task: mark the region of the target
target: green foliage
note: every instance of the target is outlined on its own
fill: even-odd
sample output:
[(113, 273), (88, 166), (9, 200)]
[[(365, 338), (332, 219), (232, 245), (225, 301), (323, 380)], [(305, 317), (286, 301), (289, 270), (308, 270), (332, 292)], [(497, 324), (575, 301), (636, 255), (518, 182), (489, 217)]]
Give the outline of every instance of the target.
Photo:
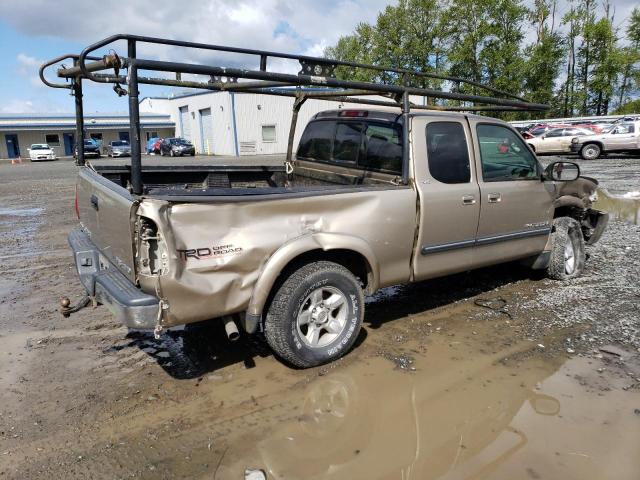
[(620, 114), (624, 115), (631, 114), (640, 114), (640, 99), (635, 99), (637, 100), (630, 101), (626, 103), (619, 106), (611, 113), (615, 115)]
[[(585, 113), (607, 114), (612, 105), (620, 105), (636, 95), (640, 89), (640, 8), (633, 10), (626, 29), (627, 44), (622, 46), (606, 1), (603, 15), (596, 0), (569, 0), (567, 12), (558, 23), (563, 29), (556, 29), (557, 0), (535, 0), (528, 9), (523, 0), (399, 0), (397, 4), (388, 6), (378, 14), (375, 24), (360, 23), (352, 34), (343, 37), (325, 52), (325, 57), (354, 62), (403, 68), (464, 78), (550, 105), (549, 116)], [(339, 67), (337, 73), (338, 77), (367, 81), (400, 82), (397, 77), (349, 67)], [(420, 86), (451, 89), (459, 86), (436, 79), (426, 79)], [(463, 84), (458, 88), (465, 93), (486, 94), (487, 90)], [(535, 40), (528, 44), (524, 43), (527, 29), (533, 29)], [(514, 114), (503, 117), (515, 118)], [(452, 101), (444, 104), (459, 104)]]

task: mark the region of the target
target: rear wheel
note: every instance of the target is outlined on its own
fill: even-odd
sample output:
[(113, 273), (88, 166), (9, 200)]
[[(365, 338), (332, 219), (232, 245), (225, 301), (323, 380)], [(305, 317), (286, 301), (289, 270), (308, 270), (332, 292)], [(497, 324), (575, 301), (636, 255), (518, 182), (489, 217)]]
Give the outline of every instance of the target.
[(360, 330), (364, 313), (364, 296), (358, 281), (348, 269), (334, 262), (320, 261), (303, 266), (291, 274), (278, 289), (269, 308), (265, 322), (265, 336), (270, 346), (278, 356), (295, 366), (305, 368), (323, 364), (341, 357), (352, 347)]
[(170, 156), (173, 157), (175, 156), (175, 154), (173, 150), (174, 149), (170, 150)]
[(554, 220), (554, 230), (551, 235), (551, 256), (547, 271), (548, 277), (558, 280), (566, 280), (577, 277), (583, 272), (586, 257), (585, 252), (585, 244), (580, 225), (575, 219), (568, 217), (560, 217)]
[(602, 151), (600, 146), (597, 144), (587, 144), (582, 147), (580, 151), (581, 157), (586, 160), (595, 160), (600, 156)]

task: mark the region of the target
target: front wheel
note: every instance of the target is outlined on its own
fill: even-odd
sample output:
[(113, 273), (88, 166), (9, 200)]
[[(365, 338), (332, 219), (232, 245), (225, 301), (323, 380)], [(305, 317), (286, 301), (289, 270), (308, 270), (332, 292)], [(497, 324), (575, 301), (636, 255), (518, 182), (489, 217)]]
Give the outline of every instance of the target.
[(265, 322), (265, 336), (273, 351), (284, 360), (298, 367), (308, 368), (332, 361), (344, 355), (353, 345), (360, 330), (364, 314), (364, 296), (359, 282), (349, 270), (338, 264), (326, 261), (319, 261), (303, 266), (291, 274), (278, 289), (268, 310)]
[(558, 280), (566, 280), (580, 276), (584, 270), (585, 258), (585, 244), (580, 224), (575, 219), (568, 217), (559, 217), (554, 220), (551, 236), (551, 256), (549, 264), (547, 268), (547, 273), (550, 278)]
[(601, 149), (599, 145), (595, 144), (588, 144), (583, 146), (580, 152), (581, 157), (586, 160), (594, 160), (598, 158), (601, 154)]

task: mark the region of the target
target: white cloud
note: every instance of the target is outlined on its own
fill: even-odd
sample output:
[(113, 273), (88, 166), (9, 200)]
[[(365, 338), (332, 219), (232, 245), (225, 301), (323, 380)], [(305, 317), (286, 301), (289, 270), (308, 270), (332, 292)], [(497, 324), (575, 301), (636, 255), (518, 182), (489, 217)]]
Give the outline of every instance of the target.
[[(394, 0), (240, 0), (195, 0), (179, 2), (172, 0), (143, 0), (132, 2), (103, 0), (97, 12), (95, 3), (83, 0), (3, 0), (5, 15), (0, 14), (3, 20), (26, 34), (49, 36), (86, 43), (117, 33), (127, 33), (163, 37), (223, 45), (299, 53), (319, 52), (323, 46), (332, 44), (342, 35), (350, 33), (360, 21), (374, 21), (379, 11)], [(175, 49), (156, 47), (144, 50), (140, 51), (168, 58), (176, 58)], [(284, 31), (277, 30), (284, 22), (290, 27)]]
[(23, 53), (19, 53), (16, 58), (18, 67), (17, 68), (17, 73), (21, 76), (27, 78), (32, 86), (39, 87), (44, 87), (39, 77), (38, 70), (43, 61)]
[(7, 102), (3, 102), (2, 106), (0, 108), (0, 113), (35, 113), (37, 110), (33, 102), (29, 100), (18, 100), (14, 99)]

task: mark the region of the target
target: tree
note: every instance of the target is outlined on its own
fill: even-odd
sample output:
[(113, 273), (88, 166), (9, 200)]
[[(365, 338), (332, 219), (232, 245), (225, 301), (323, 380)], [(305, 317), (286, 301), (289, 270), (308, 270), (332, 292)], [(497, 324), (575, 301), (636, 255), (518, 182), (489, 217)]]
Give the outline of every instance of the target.
[[(564, 55), (565, 45), (562, 35), (554, 31), (555, 23), (555, 13), (556, 7), (555, 0), (536, 0), (532, 9), (528, 11), (528, 16), (536, 31), (536, 41), (525, 48), (524, 53), (526, 60), (524, 72), (526, 94), (528, 98), (537, 103), (551, 104), (556, 96), (554, 91), (556, 78), (558, 78), (562, 64), (562, 59)], [(549, 114), (554, 116), (560, 112), (556, 109)]]
[(622, 63), (621, 67), (622, 71), (622, 78), (619, 90), (618, 107), (623, 105), (628, 95), (634, 90), (640, 89), (640, 9), (637, 7), (632, 11), (626, 32), (629, 45), (623, 47), (621, 51)]

